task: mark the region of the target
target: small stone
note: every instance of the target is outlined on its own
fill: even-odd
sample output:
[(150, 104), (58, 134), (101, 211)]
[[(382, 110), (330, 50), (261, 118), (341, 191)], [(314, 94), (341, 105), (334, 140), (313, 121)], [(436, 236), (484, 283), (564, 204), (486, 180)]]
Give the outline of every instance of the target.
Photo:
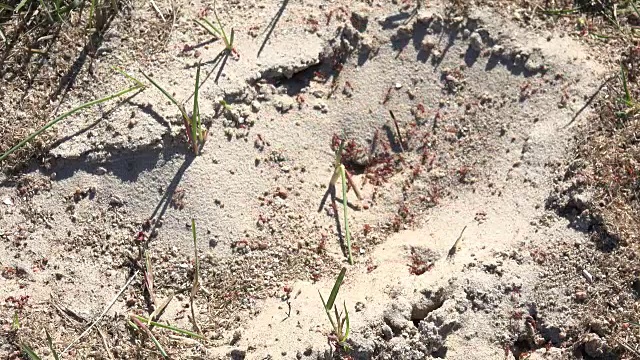
[(242, 349), (233, 349), (230, 353), (230, 359), (237, 360), (241, 360), (245, 359), (246, 355), (246, 351)]
[(358, 312), (362, 311), (365, 307), (365, 304), (361, 302), (356, 302), (355, 307), (355, 311)]
[(323, 98), (325, 96), (325, 92), (322, 90), (314, 90), (312, 94), (317, 98)]
[(235, 344), (241, 339), (241, 335), (242, 335), (240, 330), (236, 330), (233, 334), (232, 338), (230, 342), (230, 345), (234, 345)]
[(136, 118), (132, 118), (132, 120), (131, 118), (128, 124), (128, 128), (133, 128), (136, 124), (137, 126), (138, 120)]
[(396, 83), (395, 85), (395, 89), (399, 90), (400, 89), (402, 88), (402, 84), (400, 83)]
[(396, 34), (396, 38), (400, 39), (407, 38), (411, 37), (413, 33), (414, 29), (414, 27), (413, 23), (410, 24), (399, 26)]
[(13, 204), (13, 202), (11, 198), (7, 197), (8, 198), (3, 199), (3, 203), (8, 206), (12, 206)]
[(604, 354), (607, 347), (605, 342), (595, 333), (589, 333), (583, 338), (584, 350), (587, 355), (594, 358), (600, 358)]
[(632, 288), (635, 293), (639, 296), (640, 296), (640, 277), (637, 277), (633, 282), (632, 284)]
[(255, 100), (254, 99), (251, 103), (251, 110), (255, 113), (259, 112), (261, 105), (259, 101)]
[(463, 32), (463, 39), (465, 39), (469, 37), (471, 33), (469, 29), (464, 29)]
[(480, 34), (476, 32), (472, 33), (469, 38), (470, 42), (470, 45), (473, 49), (477, 51), (481, 51), (483, 47), (483, 45), (482, 38)]
[(328, 108), (326, 104), (322, 102), (318, 102), (312, 107), (316, 110), (320, 110), (322, 113), (326, 113), (328, 112)]
[(98, 167), (95, 171), (96, 175), (103, 175), (107, 173), (107, 170), (103, 167)]
[(421, 44), (422, 50), (429, 52), (430, 51), (435, 47), (435, 43), (430, 39), (426, 38), (422, 40)]
[(417, 22), (422, 24), (426, 24), (430, 22), (432, 19), (433, 18), (432, 15), (425, 11), (419, 11), (417, 15)]
[(393, 332), (390, 326), (386, 324), (383, 324), (381, 328), (381, 331), (384, 339), (388, 341), (389, 340), (393, 338)]

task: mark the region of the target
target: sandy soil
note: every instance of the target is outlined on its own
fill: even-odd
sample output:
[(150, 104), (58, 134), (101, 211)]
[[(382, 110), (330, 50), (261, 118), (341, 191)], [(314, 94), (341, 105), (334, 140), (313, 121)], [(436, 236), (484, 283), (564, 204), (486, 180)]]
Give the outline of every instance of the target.
[[(178, 100), (191, 98), (198, 60), (204, 74), (212, 73), (202, 87), (199, 104), (210, 134), (200, 156), (190, 154), (178, 110), (152, 87), (126, 100), (90, 109), (59, 125), (48, 156), (15, 175), (3, 175), (0, 191), (0, 266), (0, 321), (7, 336), (0, 340), (0, 358), (16, 357), (17, 343), (27, 341), (42, 354), (48, 354), (43, 328), (49, 330), (58, 349), (66, 348), (117, 297), (97, 327), (64, 354), (71, 358), (141, 358), (160, 357), (152, 342), (127, 328), (128, 313), (150, 314), (164, 299), (173, 298), (160, 320), (191, 330), (189, 295), (195, 264), (190, 219), (196, 219), (202, 288), (196, 299), (196, 317), (205, 339), (197, 341), (154, 330), (172, 358), (243, 359), (419, 359), (428, 358), (467, 359), (615, 357), (604, 342), (584, 326), (588, 263), (570, 269), (562, 268), (562, 247), (589, 247), (590, 237), (546, 205), (572, 155), (577, 126), (590, 115), (589, 100), (611, 72), (582, 41), (541, 25), (525, 26), (483, 6), (464, 9), (437, 2), (415, 9), (411, 2), (287, 1), (219, 1), (221, 20), (235, 31), (235, 46), (240, 56), (227, 59), (217, 84), (214, 79), (219, 69), (208, 63), (225, 47), (192, 22), (201, 13), (213, 19), (211, 3), (176, 1), (177, 14), (163, 3), (164, 23), (148, 2), (137, 2), (111, 24), (93, 57), (62, 107), (68, 107), (127, 87), (127, 80), (110, 69), (117, 65), (139, 78), (142, 70), (167, 87)], [(350, 147), (346, 162), (364, 197), (361, 205), (351, 191), (349, 216), (355, 265), (348, 265), (342, 246), (342, 206), (336, 214), (329, 201), (322, 203), (333, 168), (332, 140), (344, 132)], [(349, 309), (351, 329), (350, 350), (347, 354), (329, 340), (330, 327), (317, 292), (327, 296), (342, 265), (348, 272), (337, 300)], [(153, 266), (155, 306), (144, 287), (142, 252), (148, 253)], [(446, 256), (466, 225), (458, 251)], [(20, 331), (10, 330), (14, 313), (20, 318)], [(398, 136), (388, 110), (397, 118), (402, 140)], [(282, 10), (268, 39), (269, 22)], [(230, 105), (230, 111), (218, 105), (221, 98)], [(558, 271), (570, 278), (559, 282)]]

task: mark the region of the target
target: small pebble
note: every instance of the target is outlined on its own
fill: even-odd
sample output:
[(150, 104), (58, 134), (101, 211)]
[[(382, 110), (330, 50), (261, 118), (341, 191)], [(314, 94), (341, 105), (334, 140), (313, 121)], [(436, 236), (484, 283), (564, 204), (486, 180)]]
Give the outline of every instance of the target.
[(587, 298), (587, 293), (584, 291), (577, 291), (575, 294), (575, 298), (576, 300), (581, 302), (586, 300)]

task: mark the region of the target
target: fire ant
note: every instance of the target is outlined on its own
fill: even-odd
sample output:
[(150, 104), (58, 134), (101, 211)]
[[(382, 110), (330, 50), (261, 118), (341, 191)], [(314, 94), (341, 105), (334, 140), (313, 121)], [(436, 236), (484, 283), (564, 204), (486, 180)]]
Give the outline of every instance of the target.
[(334, 12), (337, 12), (342, 13), (337, 15), (347, 15), (350, 13), (343, 7), (341, 6), (336, 9), (334, 9), (330, 10), (328, 14), (326, 14), (327, 20), (326, 25), (329, 25), (332, 19)]
[(368, 224), (364, 224), (363, 228), (363, 232), (366, 237), (371, 231), (371, 226)]
[(354, 90), (353, 87), (349, 81), (345, 81), (345, 88), (347, 88), (353, 91)]
[(423, 115), (426, 111), (425, 108), (423, 104), (419, 103), (417, 106), (417, 108)]
[(203, 8), (198, 11), (198, 16), (199, 18), (203, 18), (207, 16), (208, 14), (209, 8), (208, 6)]
[(320, 72), (319, 71), (315, 71), (314, 73), (314, 77), (318, 78), (320, 81), (324, 81), (326, 80), (326, 76)]
[(318, 21), (312, 18), (308, 18), (310, 19), (307, 19), (307, 23), (311, 25), (311, 32), (314, 33), (318, 31), (319, 23)]

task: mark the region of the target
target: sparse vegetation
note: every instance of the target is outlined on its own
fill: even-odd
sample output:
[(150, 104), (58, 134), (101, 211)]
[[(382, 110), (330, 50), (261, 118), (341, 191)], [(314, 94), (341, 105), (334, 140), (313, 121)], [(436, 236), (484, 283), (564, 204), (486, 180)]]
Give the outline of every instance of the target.
[[(329, 297), (326, 303), (319, 290), (319, 293), (323, 306), (325, 312), (332, 326), (334, 336), (338, 344), (346, 348), (350, 329), (350, 324), (348, 311), (346, 306), (346, 302), (343, 302), (344, 315), (338, 311), (337, 305), (335, 303), (339, 290), (344, 280), (346, 272), (346, 268), (342, 268), (335, 282)], [(332, 316), (332, 309), (334, 313)]]
[(0, 156), (0, 163), (16, 151), (20, 149), (44, 132), (51, 128), (64, 119), (78, 112), (98, 104), (104, 103), (114, 99), (121, 97), (126, 94), (139, 90), (143, 90), (144, 86), (138, 81), (133, 86), (102, 98), (85, 103), (66, 112), (52, 120), (10, 149)]
[[(348, 192), (347, 181), (352, 188), (353, 188), (358, 200), (362, 200), (358, 187), (355, 185), (350, 175), (342, 163), (342, 154), (344, 150), (345, 140), (342, 139), (338, 148), (335, 153), (334, 162), (334, 172), (330, 181), (330, 190), (335, 188), (338, 178), (341, 178), (342, 182), (342, 196), (344, 220), (344, 226), (345, 230), (344, 232), (345, 244), (348, 254), (348, 260), (350, 264), (353, 264), (353, 260), (351, 246), (351, 237), (349, 229), (348, 214), (348, 209), (347, 190)], [(335, 205), (335, 201), (332, 199), (334, 210), (337, 216), (337, 208)]]
[(186, 133), (194, 154), (199, 155), (202, 146), (206, 140), (207, 136), (207, 130), (202, 125), (201, 121), (199, 104), (200, 76), (200, 66), (198, 63), (195, 84), (195, 89), (193, 99), (193, 108), (191, 114), (187, 113), (185, 106), (177, 101), (172, 95), (150, 77), (143, 72), (143, 76), (155, 86), (166, 97), (179, 109), (184, 123)]
[(204, 17), (200, 19), (193, 20), (211, 35), (217, 38), (222, 38), (225, 46), (225, 51), (229, 54), (233, 53), (237, 55), (237, 50), (233, 47), (235, 33), (233, 28), (228, 36), (221, 22), (217, 12), (216, 1), (214, 0), (214, 13), (217, 25), (212, 24), (209, 20)]

